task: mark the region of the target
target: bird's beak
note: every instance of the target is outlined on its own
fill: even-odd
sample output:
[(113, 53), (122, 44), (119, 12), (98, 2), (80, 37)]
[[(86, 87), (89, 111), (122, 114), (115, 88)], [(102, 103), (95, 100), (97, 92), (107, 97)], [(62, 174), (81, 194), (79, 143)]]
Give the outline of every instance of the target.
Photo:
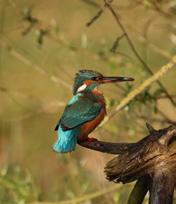
[(130, 81), (134, 81), (134, 79), (130, 77), (124, 77), (118, 76), (120, 77), (102, 77), (100, 81), (99, 82), (100, 84), (109, 83), (119, 82)]

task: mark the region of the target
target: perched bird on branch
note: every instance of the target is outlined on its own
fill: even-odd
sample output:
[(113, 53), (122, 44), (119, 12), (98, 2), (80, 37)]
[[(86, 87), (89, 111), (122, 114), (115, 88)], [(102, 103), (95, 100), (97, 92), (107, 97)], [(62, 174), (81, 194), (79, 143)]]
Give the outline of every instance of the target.
[(66, 106), (64, 111), (55, 129), (57, 132), (58, 139), (53, 146), (53, 150), (57, 152), (65, 153), (70, 152), (75, 150), (76, 145), (77, 141), (86, 141), (91, 142), (96, 139), (87, 137), (101, 122), (106, 114), (106, 106), (103, 94), (96, 88), (101, 84), (110, 83), (128, 81), (133, 81), (134, 79), (130, 77), (105, 77), (100, 73), (95, 71), (89, 70), (80, 70), (76, 75), (74, 82), (73, 89), (73, 96)]

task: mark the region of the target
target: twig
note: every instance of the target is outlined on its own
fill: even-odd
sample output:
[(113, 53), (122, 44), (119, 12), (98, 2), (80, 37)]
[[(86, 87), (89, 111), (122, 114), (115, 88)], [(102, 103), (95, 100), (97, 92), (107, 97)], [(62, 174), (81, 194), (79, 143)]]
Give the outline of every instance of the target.
[(110, 187), (103, 190), (98, 191), (93, 193), (88, 194), (81, 197), (70, 200), (55, 202), (43, 202), (37, 201), (29, 203), (30, 204), (73, 204), (82, 203), (88, 200), (91, 200), (101, 196), (108, 193), (112, 192), (121, 188), (121, 185), (114, 185)]
[[(145, 68), (147, 72), (151, 75), (153, 75), (153, 73), (151, 69), (142, 58), (137, 51), (134, 45), (127, 32), (125, 28), (121, 22), (119, 13), (118, 13), (116, 9), (116, 12), (115, 12), (111, 5), (111, 3), (109, 1), (105, 0), (106, 7), (108, 7), (115, 19), (119, 26), (123, 32), (133, 52)], [(175, 102), (169, 94), (165, 88), (159, 80), (157, 80), (157, 82), (159, 85), (163, 90), (173, 105), (176, 106), (176, 103)]]
[[(9, 51), (10, 54), (17, 59), (27, 65), (33, 67), (33, 69), (34, 69), (41, 74), (48, 77), (48, 73), (45, 70), (45, 69), (35, 64), (29, 59), (14, 48), (12, 46), (9, 42), (5, 43), (7, 42), (4, 43), (4, 41), (7, 41), (5, 38), (3, 42), (0, 42), (2, 46), (6, 47)], [(52, 82), (56, 84), (60, 83), (61, 84), (66, 88), (70, 89), (70, 85), (58, 77), (54, 75), (51, 75), (49, 78)]]
[[(155, 97), (156, 100), (167, 99), (167, 96), (163, 95), (160, 96), (159, 95), (156, 99)], [(176, 95), (171, 95), (172, 98), (176, 98)]]
[(171, 119), (159, 109), (157, 110), (160, 115), (164, 118), (166, 119), (164, 120), (168, 123), (176, 125), (176, 120), (173, 120)]
[(117, 48), (119, 45), (120, 40), (125, 36), (124, 32), (123, 34), (117, 37), (113, 44), (111, 49), (109, 50), (114, 53), (115, 53)]
[(156, 45), (149, 41), (143, 36), (145, 35), (141, 35), (141, 34), (135, 27), (130, 25), (131, 24), (128, 24), (128, 28), (136, 33), (138, 35), (134, 35), (137, 37), (135, 38), (139, 40), (139, 42), (143, 43), (147, 43), (148, 46), (152, 48), (155, 52), (159, 54), (163, 57), (170, 60), (171, 56), (170, 53), (167, 52), (167, 51), (160, 48)]
[[(90, 26), (103, 14), (105, 7), (106, 9), (107, 4), (105, 3), (103, 7), (101, 8), (100, 9), (94, 17), (93, 15), (93, 18), (85, 24), (87, 25), (85, 26)], [(109, 4), (110, 3), (114, 0), (109, 0)]]
[(102, 14), (104, 10), (102, 9), (100, 9), (97, 13), (90, 21), (86, 23), (86, 26), (89, 26), (93, 24)]
[(99, 4), (93, 0), (82, 0), (83, 2), (88, 4), (94, 7), (99, 8), (100, 8), (100, 4)]
[(118, 111), (126, 105), (134, 98), (139, 94), (145, 89), (160, 78), (176, 65), (176, 54), (169, 63), (161, 67), (160, 70), (159, 70), (150, 77), (144, 81), (141, 85), (129, 93), (128, 96), (123, 99), (120, 104), (116, 107), (115, 111), (117, 112)]
[[(142, 58), (137, 51), (134, 45), (127, 32), (120, 19), (120, 17), (119, 13), (112, 8), (111, 3), (114, 1), (112, 0), (104, 0), (105, 3), (103, 8), (101, 8), (98, 12), (86, 25), (89, 26), (93, 24), (102, 14), (103, 13), (105, 8), (107, 7), (110, 11), (114, 17), (117, 23), (123, 32), (132, 50), (135, 55), (139, 60), (141, 63), (145, 68), (147, 72), (151, 75), (153, 75), (153, 73), (151, 69)], [(157, 82), (159, 85), (163, 90), (164, 91), (168, 98), (175, 107), (176, 105), (176, 104), (172, 97), (170, 96), (168, 92), (163, 85), (158, 79)]]
[[(152, 6), (150, 6), (151, 9), (159, 14), (164, 17), (170, 20), (174, 15), (171, 14), (171, 12), (167, 12), (163, 10), (162, 9), (158, 4), (158, 2), (156, 1), (152, 1), (149, 3), (152, 3)], [(139, 4), (144, 5), (144, 2), (142, 1), (138, 1)]]
[[(142, 116), (140, 112), (139, 114), (134, 113), (135, 117), (141, 119), (145, 121), (149, 121), (148, 120), (153, 123), (160, 123), (163, 127), (163, 124), (171, 124), (176, 125), (176, 121), (171, 120), (169, 119), (168, 121), (168, 117), (165, 117), (165, 115), (162, 115), (159, 113), (162, 117), (163, 118), (157, 118), (159, 117), (155, 118), (156, 117), (152, 118), (149, 119), (148, 116), (143, 115)], [(159, 108), (157, 111), (159, 112)]]
[(115, 113), (119, 111), (124, 107), (133, 99), (145, 89), (151, 85), (154, 82), (160, 78), (170, 70), (176, 65), (176, 55), (172, 57), (171, 61), (167, 64), (161, 67), (157, 72), (147, 79), (140, 85), (129, 93), (124, 99), (122, 99), (120, 103), (111, 114), (107, 117), (105, 119), (102, 124), (104, 125), (109, 119), (115, 115)]

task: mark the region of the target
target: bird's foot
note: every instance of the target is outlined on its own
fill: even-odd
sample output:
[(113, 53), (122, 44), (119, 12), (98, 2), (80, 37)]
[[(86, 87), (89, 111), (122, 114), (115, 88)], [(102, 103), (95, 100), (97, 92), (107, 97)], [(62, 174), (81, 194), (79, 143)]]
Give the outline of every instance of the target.
[(99, 141), (95, 138), (88, 138), (87, 141), (91, 143), (92, 142)]

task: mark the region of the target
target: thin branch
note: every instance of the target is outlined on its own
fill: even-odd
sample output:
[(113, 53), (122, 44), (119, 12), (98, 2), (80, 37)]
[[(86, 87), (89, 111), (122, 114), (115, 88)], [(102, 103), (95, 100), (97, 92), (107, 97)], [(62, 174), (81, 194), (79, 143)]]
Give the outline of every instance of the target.
[[(156, 1), (150, 1), (150, 5), (153, 5), (149, 7), (151, 8), (151, 9), (159, 14), (164, 17), (170, 20), (170, 19), (174, 17), (175, 16), (170, 13), (172, 12), (167, 12), (163, 10), (162, 9), (158, 4), (158, 2)], [(144, 5), (145, 7), (145, 2), (143, 1), (138, 1), (138, 4)]]
[[(167, 96), (163, 95), (160, 96), (159, 95), (156, 99), (155, 97), (156, 100), (167, 99)], [(172, 98), (176, 98), (176, 95), (171, 95)]]
[(164, 118), (166, 122), (172, 124), (176, 125), (176, 120), (173, 120), (171, 119), (164, 113), (159, 109), (157, 110), (160, 115)]
[(91, 200), (104, 195), (108, 193), (110, 193), (114, 191), (119, 190), (121, 187), (121, 185), (114, 185), (110, 187), (96, 192), (85, 195), (84, 195), (81, 197), (69, 200), (56, 202), (51, 202), (47, 201), (49, 202), (35, 201), (28, 204), (73, 204), (82, 203), (86, 201)]
[[(145, 68), (147, 72), (151, 75), (153, 75), (153, 73), (151, 69), (142, 58), (137, 51), (134, 45), (127, 32), (120, 19), (120, 16), (116, 8), (116, 13), (115, 11), (111, 5), (111, 2), (110, 2), (106, 0), (105, 1), (106, 7), (108, 7), (115, 19), (119, 26), (123, 32), (133, 52), (139, 60), (141, 63)], [(173, 105), (176, 106), (176, 103), (175, 102), (169, 94), (165, 88), (159, 80), (157, 80), (157, 82), (159, 85), (163, 90)]]
[[(90, 19), (91, 20), (87, 22), (86, 25), (86, 26), (90, 26), (102, 15), (104, 11), (107, 6), (106, 1), (104, 5), (101, 9), (100, 7), (100, 9), (95, 16), (94, 16)], [(109, 0), (109, 4), (110, 3), (114, 0)]]
[(136, 143), (115, 143), (105, 142), (97, 140), (89, 142), (85, 141), (78, 141), (78, 144), (89, 149), (102, 152), (112, 154), (120, 154), (126, 152), (129, 148), (134, 147), (132, 146)]
[[(145, 89), (151, 85), (151, 84), (160, 78), (170, 70), (176, 65), (176, 54), (169, 63), (161, 67), (157, 72), (147, 79), (140, 85), (128, 94), (127, 97), (124, 98), (117, 107), (116, 106), (115, 112), (117, 112), (123, 108), (125, 106), (133, 99)], [(113, 112), (111, 116), (114, 114)]]
[(159, 124), (163, 126), (163, 124), (169, 124), (176, 125), (176, 121), (171, 120), (169, 119), (168, 121), (168, 117), (165, 117), (165, 115), (161, 115), (159, 112), (159, 109), (157, 109), (157, 112), (162, 116), (160, 117), (155, 117), (148, 119), (150, 118), (146, 115), (141, 114), (141, 111), (139, 114), (135, 113), (132, 114), (137, 118), (141, 119), (145, 121), (150, 121), (152, 123), (161, 123)]
[(164, 75), (176, 65), (176, 55), (174, 56), (173, 56), (170, 62), (167, 63), (169, 64), (164, 65), (155, 73), (136, 88), (129, 93), (125, 98), (121, 100), (120, 104), (116, 107), (114, 111), (110, 112), (112, 113), (108, 115), (101, 124), (101, 126), (103, 125), (119, 111), (123, 108), (132, 100), (139, 94), (153, 83)]
[[(147, 72), (151, 75), (153, 75), (152, 69), (149, 67), (139, 54), (134, 45), (127, 32), (120, 19), (120, 16), (116, 8), (116, 13), (115, 11), (111, 5), (111, 3), (114, 1), (112, 0), (104, 0), (105, 4), (104, 4), (103, 8), (100, 9), (97, 13), (86, 25), (89, 26), (93, 24), (103, 13), (106, 7), (108, 8), (114, 17), (117, 23), (123, 32), (133, 52), (138, 59), (145, 68)], [(162, 83), (158, 80), (156, 81), (163, 90), (167, 96), (168, 98), (175, 107), (176, 105), (176, 103), (165, 88)]]
[(96, 8), (100, 8), (100, 4), (99, 4), (93, 0), (82, 0), (83, 2), (88, 4)]
[[(119, 5), (121, 4), (117, 5), (119, 9), (120, 8), (122, 10), (133, 9), (137, 7), (138, 5), (139, 7), (139, 3), (136, 1), (132, 1), (127, 5)], [(89, 5), (94, 7), (99, 8), (101, 7), (101, 4), (98, 3), (93, 0), (83, 0), (81, 1)], [(115, 7), (116, 9), (116, 6)]]
[(124, 32), (123, 34), (117, 37), (113, 44), (111, 49), (109, 50), (114, 53), (115, 53), (117, 48), (119, 45), (120, 40), (125, 36)]
[(97, 13), (90, 21), (86, 23), (86, 26), (91, 26), (102, 14), (104, 10), (105, 9), (100, 9)]
[[(48, 77), (48, 74), (43, 67), (41, 67), (38, 65), (37, 65), (34, 63), (29, 59), (21, 53), (14, 48), (12, 46), (9, 42), (3, 42), (8, 40), (4, 39), (4, 41), (2, 42), (0, 42), (1, 45), (8, 49), (10, 54), (18, 60), (27, 65), (32, 67), (35, 70), (41, 74)], [(54, 83), (58, 85), (59, 83), (63, 85), (66, 88), (70, 89), (70, 85), (63, 80), (58, 77), (54, 75), (50, 75), (52, 76), (49, 76), (49, 79)]]
[(128, 24), (128, 28), (137, 34), (136, 36), (135, 34), (136, 39), (140, 40), (138, 41), (142, 43), (148, 43), (146, 44), (154, 50), (152, 51), (154, 51), (158, 54), (159, 54), (163, 57), (169, 60), (170, 60), (171, 56), (170, 53), (169, 53), (165, 50), (162, 49), (145, 38), (144, 35), (141, 34), (135, 27), (130, 25), (131, 24)]

